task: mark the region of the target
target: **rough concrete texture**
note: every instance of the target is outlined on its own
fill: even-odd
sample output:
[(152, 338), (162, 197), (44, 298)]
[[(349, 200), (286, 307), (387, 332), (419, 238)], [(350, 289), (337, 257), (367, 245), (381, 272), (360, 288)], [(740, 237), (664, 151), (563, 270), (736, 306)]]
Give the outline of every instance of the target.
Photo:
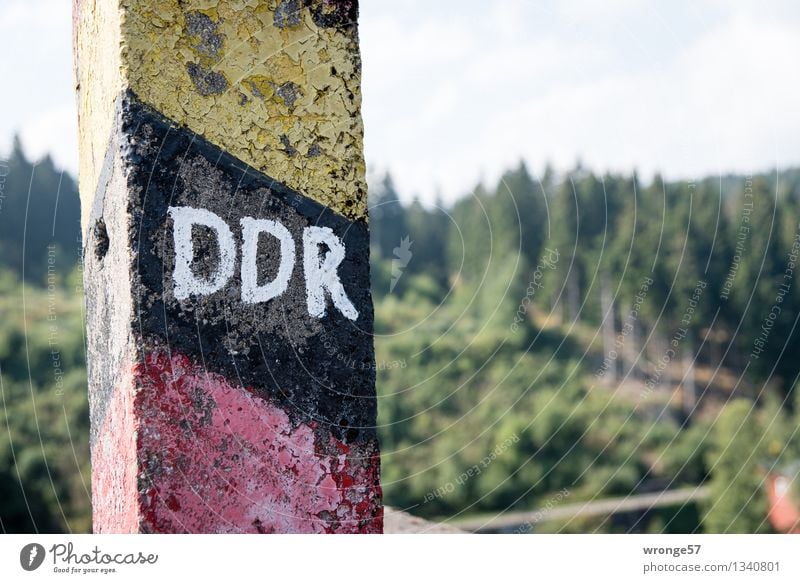
[(357, 2), (353, 0), (141, 0), (112, 0), (96, 3), (74, 0), (76, 19), (76, 71), (81, 90), (78, 104), (81, 117), (99, 122), (83, 124), (80, 137), (81, 162), (80, 175), (82, 193), (93, 191), (99, 171), (99, 161), (108, 139), (113, 99), (122, 88), (131, 88), (142, 101), (250, 165), (350, 219), (367, 219), (367, 196), (363, 155), (360, 86), (361, 67), (357, 34)]
[(349, 443), (334, 437), (330, 432), (318, 431), (317, 423), (292, 423), (286, 411), (230, 382), (222, 375), (212, 373), (185, 356), (172, 351), (170, 356), (165, 352), (149, 352), (134, 374), (139, 381), (135, 409), (140, 426), (138, 432), (140, 527), (143, 532), (294, 533), (380, 533), (382, 528), (377, 449), (365, 442)]
[(107, 151), (115, 115), (116, 100), (123, 88), (121, 73), (120, 32), (120, 11), (116, 1), (89, 2), (85, 0), (73, 0), (73, 60), (78, 118), (79, 164), (79, 186), (82, 210), (82, 223), (84, 239), (95, 194)]
[[(160, 115), (130, 96), (125, 100), (123, 133), (129, 134), (131, 202), (135, 225), (131, 237), (135, 265), (133, 293), (137, 314), (136, 327), (149, 351), (165, 347), (201, 357), (206, 366), (279, 403), (296, 420), (317, 422), (342, 439), (375, 439), (374, 358), (372, 342), (373, 313), (369, 279), (369, 235), (364, 221), (350, 221), (238, 162), (190, 131), (173, 127)], [(352, 322), (330, 304), (324, 318), (309, 316), (304, 271), (298, 258), (286, 291), (272, 301), (253, 304), (241, 302), (241, 219), (245, 217), (279, 220), (294, 237), (296, 257), (302, 258), (302, 229), (311, 225), (331, 228), (343, 241), (347, 253), (337, 272), (346, 292), (359, 311), (358, 319)], [(169, 206), (199, 208), (214, 212), (229, 225), (237, 247), (234, 274), (219, 292), (180, 300), (174, 298), (173, 274), (175, 259)], [(279, 246), (275, 237), (261, 236), (258, 249), (260, 279), (271, 280), (278, 268)], [(217, 263), (216, 238), (205, 230), (194, 234), (197, 271), (211, 270)]]
[[(368, 234), (365, 221), (350, 221), (236, 160), (186, 129), (177, 127), (128, 93), (119, 102), (116, 141), (112, 142), (92, 215), (86, 250), (86, 290), (88, 303), (95, 531), (106, 532), (381, 532), (382, 523), (372, 340), (372, 303), (369, 289)], [(347, 253), (337, 272), (359, 316), (351, 322), (329, 304), (325, 317), (310, 316), (306, 304), (304, 272), (296, 265), (284, 294), (265, 303), (242, 303), (238, 271), (219, 292), (177, 300), (173, 294), (174, 251), (169, 206), (205, 207), (229, 223), (241, 248), (239, 221), (246, 216), (280, 221), (298, 242), (295, 254), (301, 258), (300, 233), (310, 225), (329, 227), (343, 242)], [(199, 231), (194, 238), (197, 271), (213, 270), (216, 256), (214, 237)], [(268, 280), (276, 271), (276, 243), (266, 236), (259, 244), (259, 270)]]
[[(84, 209), (84, 214), (92, 217), (95, 228), (89, 233), (84, 260), (84, 271), (86, 288), (87, 350), (88, 380), (90, 388), (91, 450), (93, 466), (104, 470), (92, 472), (92, 492), (95, 500), (104, 500), (104, 504), (92, 506), (95, 526), (117, 523), (130, 523), (135, 520), (137, 503), (130, 491), (135, 491), (137, 470), (130, 457), (135, 447), (133, 407), (133, 392), (134, 382), (129, 365), (137, 350), (130, 324), (134, 316), (131, 288), (131, 260), (128, 236), (130, 229), (130, 215), (125, 212), (116, 212), (127, 208), (128, 188), (126, 172), (120, 153), (119, 134), (115, 134), (103, 163), (93, 209)], [(104, 425), (98, 422), (101, 418), (107, 419)]]
[[(372, 340), (373, 312), (369, 286), (367, 199), (362, 144), (360, 77), (356, 0), (73, 0), (76, 84), (80, 133), (80, 183), (85, 249), (94, 523), (97, 532), (381, 532), (382, 518)], [(173, 207), (201, 209), (225, 222), (235, 251), (222, 247), (211, 228), (191, 226), (191, 262), (176, 261)], [(187, 280), (212, 278), (222, 264), (235, 267), (222, 286), (203, 294), (176, 293), (176, 263)], [(292, 240), (262, 233), (248, 248), (250, 261), (242, 261), (243, 227), (251, 219), (277, 221)], [(279, 296), (261, 301), (242, 301), (252, 290), (284, 273)], [(336, 257), (336, 290), (321, 265)], [(294, 269), (278, 268), (294, 241)], [(319, 230), (331, 237), (321, 244), (305, 235)], [(242, 263), (252, 266), (242, 286)]]

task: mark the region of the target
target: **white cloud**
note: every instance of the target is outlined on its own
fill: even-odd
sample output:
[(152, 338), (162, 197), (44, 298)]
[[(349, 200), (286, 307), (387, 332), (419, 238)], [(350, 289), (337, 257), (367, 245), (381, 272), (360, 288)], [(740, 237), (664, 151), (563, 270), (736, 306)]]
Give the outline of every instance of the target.
[(23, 147), (28, 157), (35, 160), (50, 154), (57, 166), (74, 171), (78, 164), (77, 145), (77, 131), (74, 107), (70, 104), (66, 104), (43, 113), (24, 126), (20, 135)]
[(72, 86), (71, 15), (71, 3), (64, 0), (3, 0), (3, 17), (0, 21), (0, 62), (4, 79), (0, 96), (0, 152), (8, 152), (13, 134), (19, 133), (29, 156), (35, 159), (50, 151), (56, 163), (73, 172), (77, 171), (77, 133)]
[[(368, 161), (380, 167), (392, 167), (400, 190), (407, 196), (422, 187), (428, 195), (439, 184), (450, 199), (469, 190), (482, 175), (491, 181), (523, 155), (537, 169), (549, 160), (561, 169), (571, 167), (579, 156), (591, 168), (629, 171), (635, 167), (647, 174), (658, 171), (674, 177), (734, 170), (755, 170), (800, 163), (795, 141), (800, 129), (800, 73), (793, 63), (800, 52), (800, 20), (787, 3), (782, 9), (762, 10), (754, 3), (740, 2), (726, 10), (719, 5), (702, 12), (689, 2), (666, 14), (656, 12), (656, 4), (619, 0), (592, 14), (582, 2), (558, 3), (551, 9), (504, 1), (494, 4), (480, 25), (467, 16), (443, 26), (448, 37), (473, 40), (456, 53), (404, 22), (402, 32), (412, 42), (411, 53), (429, 52), (430, 60), (418, 58), (407, 69), (381, 66), (382, 50), (372, 50), (379, 40), (399, 35), (383, 29), (379, 37), (371, 34), (371, 15), (366, 4), (362, 28)], [(407, 79), (425, 79), (424, 91), (382, 91), (381, 86), (402, 87)], [(384, 27), (391, 27), (391, 19), (376, 9)], [(436, 55), (441, 47), (449, 53), (444, 65)]]

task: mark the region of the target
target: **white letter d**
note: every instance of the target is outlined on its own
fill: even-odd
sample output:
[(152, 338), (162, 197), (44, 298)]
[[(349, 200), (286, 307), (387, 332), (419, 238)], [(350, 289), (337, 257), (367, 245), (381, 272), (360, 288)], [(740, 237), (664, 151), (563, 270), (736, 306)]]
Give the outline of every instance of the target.
[[(219, 216), (207, 210), (188, 207), (169, 207), (168, 211), (173, 220), (175, 263), (173, 277), (175, 298), (179, 300), (185, 299), (192, 295), (203, 295), (212, 293), (222, 288), (233, 274), (235, 266), (235, 243), (230, 228)], [(215, 272), (207, 278), (199, 278), (192, 272), (191, 265), (194, 255), (192, 232), (192, 225), (206, 226), (215, 232), (219, 249), (219, 263)]]

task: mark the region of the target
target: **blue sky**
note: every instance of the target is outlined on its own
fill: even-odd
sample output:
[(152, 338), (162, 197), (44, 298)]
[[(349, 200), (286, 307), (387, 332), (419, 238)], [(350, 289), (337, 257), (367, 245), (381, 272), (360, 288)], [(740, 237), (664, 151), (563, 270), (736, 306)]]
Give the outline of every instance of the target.
[[(549, 160), (557, 169), (569, 169), (579, 157), (585, 165), (599, 170), (640, 171), (647, 177), (657, 170), (675, 179), (732, 171), (765, 170), (800, 164), (800, 3), (786, 0), (756, 1), (655, 2), (646, 0), (560, 1), (361, 0), (361, 28), (366, 155), (371, 174), (391, 169), (404, 198), (417, 194), (430, 201), (438, 189), (449, 201), (470, 189), (480, 179), (491, 181), (522, 157), (537, 171)], [(33, 158), (50, 151), (58, 163), (75, 172), (77, 165), (70, 37), (70, 3), (66, 0), (3, 0), (0, 10), (0, 55), (4, 81), (0, 93), (0, 153), (6, 153), (16, 130)]]

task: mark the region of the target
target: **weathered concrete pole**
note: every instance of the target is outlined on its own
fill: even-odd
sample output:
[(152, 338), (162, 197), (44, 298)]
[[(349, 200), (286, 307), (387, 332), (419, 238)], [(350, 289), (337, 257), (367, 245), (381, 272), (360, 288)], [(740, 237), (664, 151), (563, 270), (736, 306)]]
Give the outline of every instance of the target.
[(360, 111), (360, 71), (356, 0), (74, 0), (75, 55), (80, 133), (80, 183), (84, 232), (95, 532), (381, 532), (382, 522), (372, 337), (373, 311), (369, 286), (367, 207)]

